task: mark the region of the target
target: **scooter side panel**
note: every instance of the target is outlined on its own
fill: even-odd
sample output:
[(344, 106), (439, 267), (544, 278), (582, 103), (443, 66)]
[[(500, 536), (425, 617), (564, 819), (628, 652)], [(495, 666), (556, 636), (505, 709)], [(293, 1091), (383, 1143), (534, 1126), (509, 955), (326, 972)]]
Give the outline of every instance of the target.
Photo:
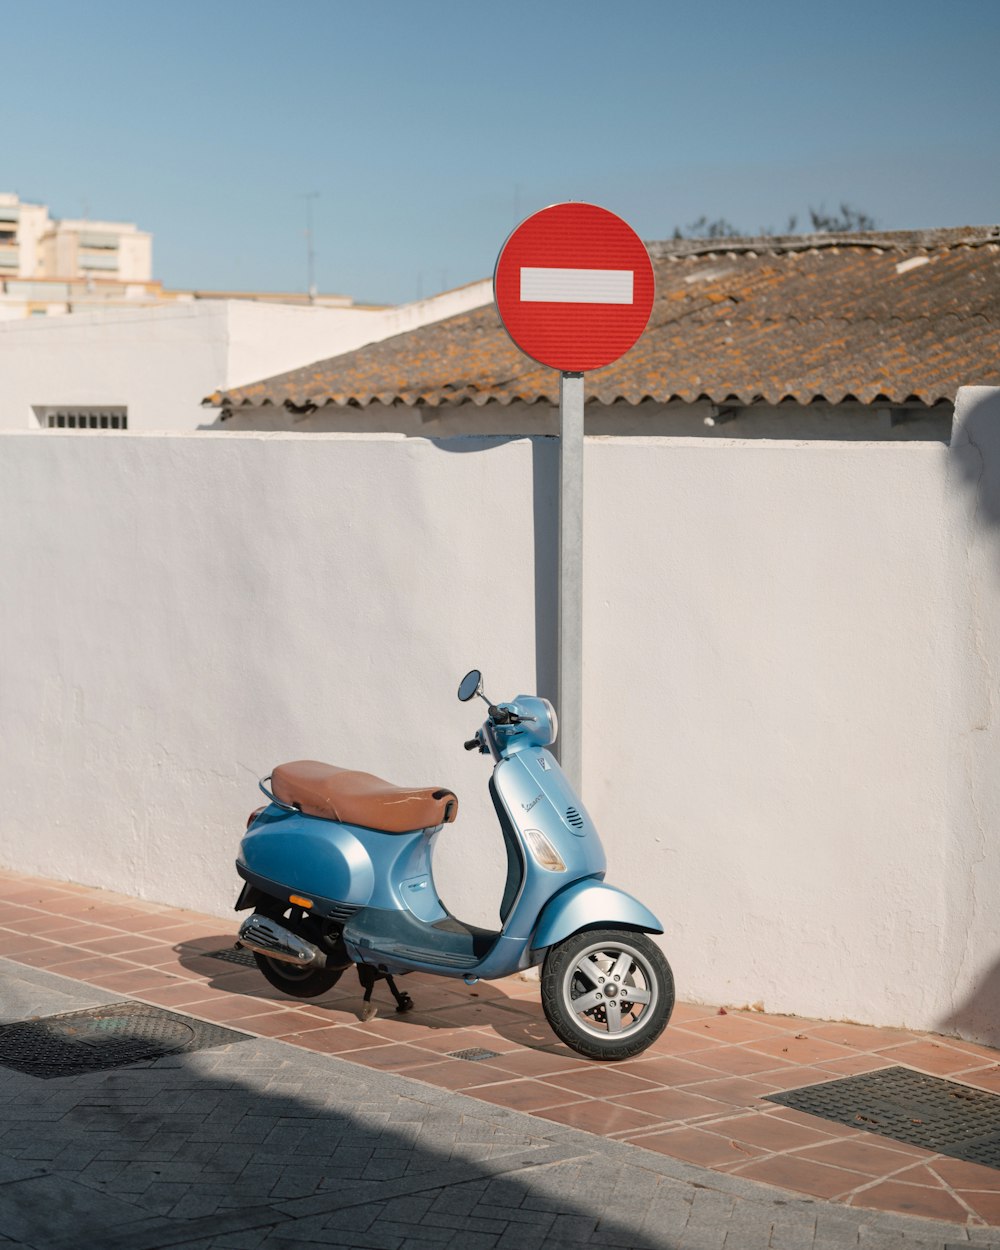
[(580, 930), (605, 926), (620, 926), (651, 933), (661, 933), (665, 930), (657, 917), (635, 898), (620, 890), (603, 882), (591, 879), (574, 883), (547, 904), (539, 918), (531, 944), (533, 951), (538, 952), (554, 945)]
[(287, 812), (271, 806), (250, 826), (241, 843), (240, 859), (249, 871), (259, 877), (286, 885), (289, 889), (308, 895), (316, 894), (326, 898), (359, 907), (367, 905), (373, 893), (375, 880), (371, 859), (360, 841), (348, 827), (334, 822)]
[(282, 884), (294, 892), (336, 901), (357, 908), (371, 906), (390, 909), (409, 908), (428, 922), (446, 916), (438, 900), (431, 873), (430, 848), (433, 835), (423, 831), (406, 834), (390, 834), (289, 811), (272, 804), (253, 822), (241, 842), (240, 861), (255, 877)]

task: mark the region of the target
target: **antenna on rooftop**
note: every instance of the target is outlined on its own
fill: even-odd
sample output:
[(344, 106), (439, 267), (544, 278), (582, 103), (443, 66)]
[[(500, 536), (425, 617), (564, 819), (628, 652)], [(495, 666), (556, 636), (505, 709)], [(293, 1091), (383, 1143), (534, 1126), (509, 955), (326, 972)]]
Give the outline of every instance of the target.
[(313, 210), (312, 201), (319, 198), (320, 193), (316, 190), (308, 193), (304, 193), (299, 197), (304, 199), (306, 203), (306, 228), (305, 233), (307, 248), (307, 292), (310, 303), (314, 302), (317, 292), (315, 280), (315, 253), (313, 245)]

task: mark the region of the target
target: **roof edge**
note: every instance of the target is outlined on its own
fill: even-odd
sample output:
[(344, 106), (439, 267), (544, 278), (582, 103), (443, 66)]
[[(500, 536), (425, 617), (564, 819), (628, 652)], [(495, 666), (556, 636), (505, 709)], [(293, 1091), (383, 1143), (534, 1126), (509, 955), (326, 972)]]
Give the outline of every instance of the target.
[(942, 248), (962, 246), (981, 246), (991, 243), (1000, 243), (1000, 225), (987, 226), (969, 226), (916, 230), (820, 233), (797, 235), (727, 237), (706, 239), (674, 239), (645, 242), (652, 258), (697, 256), (712, 253), (787, 253), (845, 246), (903, 250), (918, 248)]

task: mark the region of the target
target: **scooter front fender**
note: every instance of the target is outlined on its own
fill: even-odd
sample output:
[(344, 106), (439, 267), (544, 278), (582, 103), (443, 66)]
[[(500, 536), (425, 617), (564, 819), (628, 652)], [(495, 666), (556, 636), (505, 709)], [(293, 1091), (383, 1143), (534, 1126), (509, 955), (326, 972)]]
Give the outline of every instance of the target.
[(633, 897), (615, 887), (591, 878), (578, 881), (551, 899), (543, 908), (535, 929), (531, 944), (534, 953), (540, 952), (562, 941), (578, 930), (608, 926), (628, 928), (651, 933), (662, 933), (665, 929), (655, 915)]

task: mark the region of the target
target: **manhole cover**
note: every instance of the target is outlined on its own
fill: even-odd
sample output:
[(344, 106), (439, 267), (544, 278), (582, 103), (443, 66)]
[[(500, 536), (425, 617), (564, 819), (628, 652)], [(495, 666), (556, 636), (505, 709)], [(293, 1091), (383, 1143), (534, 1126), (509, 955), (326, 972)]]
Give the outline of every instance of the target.
[(123, 1002), (0, 1027), (0, 1065), (37, 1077), (50, 1078), (104, 1070), (245, 1039), (247, 1035), (141, 1003)]
[(898, 1066), (816, 1085), (770, 1095), (766, 1100), (857, 1129), (862, 1129), (890, 1139), (970, 1162), (1000, 1169), (1000, 1096)]
[(449, 1057), (471, 1061), (479, 1061), (499, 1057), (499, 1053), (487, 1049), (479, 1048), (469, 1048), (447, 1053), (447, 1057)]
[(222, 950), (208, 953), (208, 957), (250, 968), (257, 968), (253, 955), (249, 951), (227, 948)]

